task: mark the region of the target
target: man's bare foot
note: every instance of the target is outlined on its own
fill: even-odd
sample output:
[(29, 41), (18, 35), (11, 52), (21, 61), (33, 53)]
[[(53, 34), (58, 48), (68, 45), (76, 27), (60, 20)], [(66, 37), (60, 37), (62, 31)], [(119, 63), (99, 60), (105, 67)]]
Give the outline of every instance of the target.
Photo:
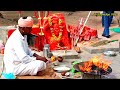
[(37, 71), (37, 76), (41, 76), (45, 75), (45, 71), (39, 71), (38, 73)]

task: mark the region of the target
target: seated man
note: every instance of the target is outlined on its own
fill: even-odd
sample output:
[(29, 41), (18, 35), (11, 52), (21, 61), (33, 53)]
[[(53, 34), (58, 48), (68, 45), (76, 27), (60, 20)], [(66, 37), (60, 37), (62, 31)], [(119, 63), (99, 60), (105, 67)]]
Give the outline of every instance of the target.
[(46, 69), (46, 63), (48, 60), (44, 57), (38, 55), (28, 47), (27, 38), (27, 34), (28, 36), (31, 32), (33, 24), (33, 19), (29, 16), (27, 17), (21, 17), (18, 21), (18, 27), (11, 35), (7, 41), (5, 46), (4, 57), (4, 61), (6, 72), (7, 73), (13, 73), (15, 75), (40, 75), (42, 71)]

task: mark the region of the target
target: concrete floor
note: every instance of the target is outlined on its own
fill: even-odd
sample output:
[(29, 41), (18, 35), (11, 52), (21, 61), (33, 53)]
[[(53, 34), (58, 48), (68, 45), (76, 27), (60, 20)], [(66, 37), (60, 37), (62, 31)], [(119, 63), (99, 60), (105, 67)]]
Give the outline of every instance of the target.
[[(106, 75), (102, 76), (102, 79), (120, 79), (120, 69), (119, 71), (120, 65), (120, 53), (117, 53), (117, 56), (113, 57), (105, 56), (103, 56), (105, 60), (109, 60), (113, 62), (112, 63), (110, 66), (112, 69), (112, 73), (111, 73), (108, 75)], [(80, 61), (81, 60), (86, 61), (93, 57), (94, 56), (98, 55), (99, 56), (103, 54), (98, 53), (100, 54), (90, 54), (89, 52), (85, 51), (80, 54), (80, 59), (68, 59), (64, 60), (64, 64), (68, 66), (72, 65), (70, 63), (73, 61)], [(0, 59), (0, 70), (1, 68), (0, 72), (1, 74), (2, 66), (2, 58), (1, 58)], [(34, 79), (42, 79), (40, 77), (36, 77), (34, 76)], [(48, 79), (51, 77), (46, 77), (46, 78), (43, 79), (47, 79), (48, 78)], [(31, 78), (32, 80), (33, 77), (28, 77), (26, 78)], [(23, 77), (19, 77), (22, 79), (24, 78), (25, 80), (25, 77), (21, 78)], [(1, 54), (0, 57), (3, 57), (2, 56)]]
[[(119, 71), (120, 65), (120, 55), (117, 51), (116, 54), (117, 52), (117, 56), (113, 57), (105, 56), (104, 57), (102, 53), (92, 54), (86, 51), (81, 49), (83, 51), (79, 54), (82, 60), (86, 61), (93, 57), (93, 56), (98, 55), (98, 56), (101, 55), (105, 58), (103, 59), (106, 59), (112, 61), (112, 64), (110, 65), (112, 69), (112, 73), (111, 73), (108, 75), (102, 77), (102, 78), (111, 79), (120, 79), (120, 69)], [(111, 32), (110, 30), (110, 32), (111, 38), (110, 38), (106, 40), (110, 40), (117, 39), (120, 41), (120, 33)], [(98, 28), (97, 32), (98, 30), (98, 37), (103, 39), (107, 39), (105, 38), (101, 36), (103, 31), (103, 27), (101, 27), (99, 26), (101, 25), (95, 25), (98, 26), (101, 28)], [(0, 56), (0, 70), (2, 67), (1, 63), (2, 65), (2, 60), (4, 59), (1, 58), (2, 56), (1, 54)], [(116, 27), (118, 26), (113, 26)], [(74, 58), (73, 60), (75, 60)], [(1, 73), (1, 69), (0, 71)]]
[[(93, 56), (98, 55), (98, 56), (101, 55), (105, 58), (103, 59), (106, 59), (112, 61), (112, 64), (110, 65), (112, 69), (112, 73), (108, 74), (110, 75), (103, 76), (103, 78), (112, 79), (120, 79), (120, 69), (119, 71), (120, 65), (120, 55), (117, 51), (116, 54), (117, 52), (117, 56), (113, 57), (105, 56), (104, 57), (102, 53), (92, 54), (86, 51), (81, 49), (83, 51), (78, 55), (80, 56), (82, 60), (86, 61), (93, 57)], [(107, 40), (118, 39), (120, 42), (120, 37), (119, 39), (120, 35), (119, 33), (111, 32), (110, 31), (111, 36), (112, 37)], [(101, 36), (103, 34), (101, 34), (103, 29), (103, 27), (100, 31), (99, 29), (98, 32), (99, 38), (105, 39), (107, 39)], [(2, 60), (3, 55), (0, 55), (0, 69), (3, 69), (2, 68), (2, 62), (3, 58)], [(66, 61), (70, 61), (70, 62), (72, 61), (68, 60)], [(76, 59), (71, 59), (74, 60)], [(1, 70), (0, 71), (1, 73)]]

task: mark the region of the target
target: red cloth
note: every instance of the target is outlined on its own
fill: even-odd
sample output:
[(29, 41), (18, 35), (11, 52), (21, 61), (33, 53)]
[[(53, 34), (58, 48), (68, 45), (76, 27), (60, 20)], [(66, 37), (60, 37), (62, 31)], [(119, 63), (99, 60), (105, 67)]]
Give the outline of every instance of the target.
[(11, 29), (9, 30), (8, 31), (8, 39), (11, 35), (15, 30), (16, 29)]
[(93, 38), (96, 38), (97, 36), (97, 30), (87, 26), (84, 26), (84, 27), (81, 34), (80, 33), (80, 36), (78, 32), (80, 32), (81, 28), (82, 30), (83, 25), (75, 26), (77, 27), (70, 25), (68, 25), (68, 30), (69, 28), (70, 33), (73, 37), (73, 39), (75, 35), (79, 35), (79, 40), (79, 41), (83, 41), (83, 40), (87, 41)]
[(40, 35), (40, 28), (38, 27), (36, 28), (32, 28), (31, 34), (33, 34), (37, 36), (35, 39), (35, 45), (34, 45), (36, 49), (37, 47), (38, 52), (39, 51), (41, 50), (42, 52), (45, 42), (46, 44), (44, 35)]
[[(55, 13), (57, 14), (52, 14), (48, 16), (48, 19), (44, 21), (44, 30), (43, 30), (46, 40), (47, 43), (50, 44), (50, 49), (52, 50), (56, 50), (58, 47), (58, 42), (60, 46), (63, 47), (67, 47), (67, 49), (70, 49), (71, 48), (71, 44), (70, 39), (68, 35), (68, 32), (66, 28), (66, 23), (65, 22), (64, 15), (60, 13)], [(51, 41), (52, 33), (54, 33), (56, 37), (58, 37), (60, 32), (62, 32), (62, 36), (60, 40), (59, 41), (53, 40), (53, 42)], [(63, 49), (65, 48), (60, 48)]]

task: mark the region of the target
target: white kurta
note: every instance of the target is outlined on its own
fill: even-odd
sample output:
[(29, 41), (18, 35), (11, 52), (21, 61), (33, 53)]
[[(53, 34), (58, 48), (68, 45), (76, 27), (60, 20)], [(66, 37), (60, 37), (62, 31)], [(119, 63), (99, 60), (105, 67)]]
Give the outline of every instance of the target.
[(46, 63), (42, 61), (38, 60), (37, 61), (35, 57), (33, 57), (34, 51), (31, 50), (28, 46), (27, 40), (27, 36), (26, 35), (23, 37), (17, 28), (12, 34), (7, 41), (5, 46), (4, 57), (4, 63), (5, 65), (6, 73), (14, 73), (16, 75), (36, 75), (38, 71), (40, 71), (46, 69)]

